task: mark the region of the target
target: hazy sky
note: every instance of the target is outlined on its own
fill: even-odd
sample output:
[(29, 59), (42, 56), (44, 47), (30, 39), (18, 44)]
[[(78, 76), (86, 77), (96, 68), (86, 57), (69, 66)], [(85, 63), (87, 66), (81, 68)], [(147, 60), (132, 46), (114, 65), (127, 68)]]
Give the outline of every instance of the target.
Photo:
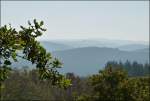
[(148, 41), (149, 39), (149, 2), (147, 1), (105, 1), (107, 2), (101, 1), (69, 1), (71, 2), (65, 1), (21, 1), (23, 2), (15, 1), (2, 1), (1, 6), (1, 17), (2, 25), (10, 23), (15, 27), (19, 27), (19, 25), (28, 25), (26, 24), (28, 20), (32, 20), (35, 18), (39, 20), (43, 20), (45, 23), (45, 27), (48, 29), (46, 33), (40, 38), (41, 40), (58, 39), (90, 39), (95, 38), (114, 39), (125, 40), (144, 41)]

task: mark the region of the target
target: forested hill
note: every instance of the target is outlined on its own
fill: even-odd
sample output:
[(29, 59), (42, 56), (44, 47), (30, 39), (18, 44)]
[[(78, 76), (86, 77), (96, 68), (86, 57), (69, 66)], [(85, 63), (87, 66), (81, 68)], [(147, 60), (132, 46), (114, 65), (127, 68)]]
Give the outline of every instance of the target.
[[(87, 75), (96, 73), (98, 70), (103, 68), (105, 64), (109, 61), (120, 61), (124, 62), (127, 60), (129, 60), (131, 62), (136, 61), (139, 63), (144, 63), (149, 62), (149, 51), (146, 49), (141, 49), (133, 51), (123, 51), (116, 48), (96, 47), (84, 47), (80, 48), (76, 48), (52, 52), (52, 55), (60, 59), (60, 60), (63, 64), (63, 69), (62, 67), (61, 72), (67, 73), (68, 72), (73, 72), (78, 75), (82, 76), (86, 76)], [(20, 67), (24, 66), (35, 67), (30, 62), (20, 59), (21, 60), (17, 63), (15, 63), (14, 62), (13, 67)], [(51, 51), (47, 49), (47, 51), (51, 52)]]
[(130, 51), (122, 51), (118, 49), (112, 48), (100, 47), (102, 48), (96, 47), (86, 47), (82, 48), (77, 48), (68, 50), (52, 52), (53, 55), (57, 57), (63, 62), (64, 66), (64, 68), (62, 70), (66, 72), (73, 72), (79, 75), (85, 75), (95, 73), (100, 69), (104, 67), (105, 64), (109, 61), (120, 61), (125, 62), (127, 60), (132, 61), (130, 62), (136, 61), (140, 63), (144, 63), (149, 62), (149, 51)]

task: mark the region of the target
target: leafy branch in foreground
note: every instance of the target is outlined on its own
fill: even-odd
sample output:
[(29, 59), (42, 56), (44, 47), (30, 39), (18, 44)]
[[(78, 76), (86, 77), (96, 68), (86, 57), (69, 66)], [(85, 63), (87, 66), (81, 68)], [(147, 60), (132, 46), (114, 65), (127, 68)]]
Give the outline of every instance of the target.
[(0, 27), (0, 86), (1, 88), (2, 83), (8, 76), (8, 74), (11, 70), (11, 65), (13, 62), (17, 62), (18, 57), (32, 62), (32, 64), (35, 64), (38, 71), (40, 75), (40, 78), (44, 80), (50, 80), (53, 86), (54, 85), (55, 85), (66, 88), (66, 87), (70, 85), (70, 80), (65, 78), (65, 77), (56, 70), (59, 68), (61, 68), (62, 64), (63, 63), (60, 63), (58, 59), (54, 58), (53, 58), (51, 54), (46, 52), (46, 51), (40, 44), (36, 39), (38, 37), (42, 35), (46, 30), (47, 29), (42, 28), (43, 24), (44, 24), (43, 21), (39, 22), (35, 21), (37, 20), (35, 18), (32, 24), (29, 20), (28, 23), (28, 27), (26, 27), (20, 26), (21, 29), (18, 31), (10, 26), (4, 26)]

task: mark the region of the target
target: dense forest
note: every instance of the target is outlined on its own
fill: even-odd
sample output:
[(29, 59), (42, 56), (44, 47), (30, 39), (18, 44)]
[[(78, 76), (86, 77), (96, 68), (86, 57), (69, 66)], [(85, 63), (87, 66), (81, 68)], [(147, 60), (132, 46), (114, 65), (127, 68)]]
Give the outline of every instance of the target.
[[(39, 75), (37, 70), (31, 70), (30, 71), (28, 67), (23, 67), (23, 69), (15, 69), (10, 73), (9, 77), (4, 83), (4, 88), (1, 92), (1, 100), (37, 100), (58, 101), (149, 101), (150, 97), (150, 85), (149, 87), (150, 79), (148, 73), (150, 69), (150, 66), (147, 64), (143, 65), (136, 62), (131, 63), (128, 61), (125, 63), (118, 63), (114, 61), (111, 62), (108, 62), (103, 70), (100, 70), (98, 74), (91, 75), (86, 77), (80, 77), (72, 73), (69, 73), (65, 74), (66, 78), (70, 79), (72, 85), (65, 89), (60, 88), (55, 86), (52, 86), (49, 80), (45, 80), (45, 81), (39, 79)], [(128, 69), (128, 66), (130, 66), (130, 69)], [(141, 74), (141, 70), (143, 71)], [(134, 68), (139, 67), (136, 69)]]
[(133, 62), (131, 62), (127, 60), (125, 63), (121, 62), (122, 61), (119, 62), (111, 61), (106, 64), (106, 67), (111, 66), (113, 68), (119, 68), (117, 67), (122, 68), (127, 71), (129, 76), (146, 76), (150, 75), (150, 68), (149, 63), (142, 64), (135, 61)]

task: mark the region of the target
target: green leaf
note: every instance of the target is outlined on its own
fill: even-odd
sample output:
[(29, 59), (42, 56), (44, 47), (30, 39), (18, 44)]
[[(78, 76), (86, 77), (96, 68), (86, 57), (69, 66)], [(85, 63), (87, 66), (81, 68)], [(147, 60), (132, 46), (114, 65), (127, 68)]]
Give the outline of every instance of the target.
[(11, 65), (11, 62), (9, 60), (5, 60), (4, 63), (6, 65)]
[(44, 23), (42, 20), (40, 23), (40, 25), (41, 27)]
[(16, 59), (16, 53), (14, 52), (12, 52), (12, 58), (15, 59)]
[(31, 23), (32, 22), (28, 21), (28, 24), (31, 25)]

